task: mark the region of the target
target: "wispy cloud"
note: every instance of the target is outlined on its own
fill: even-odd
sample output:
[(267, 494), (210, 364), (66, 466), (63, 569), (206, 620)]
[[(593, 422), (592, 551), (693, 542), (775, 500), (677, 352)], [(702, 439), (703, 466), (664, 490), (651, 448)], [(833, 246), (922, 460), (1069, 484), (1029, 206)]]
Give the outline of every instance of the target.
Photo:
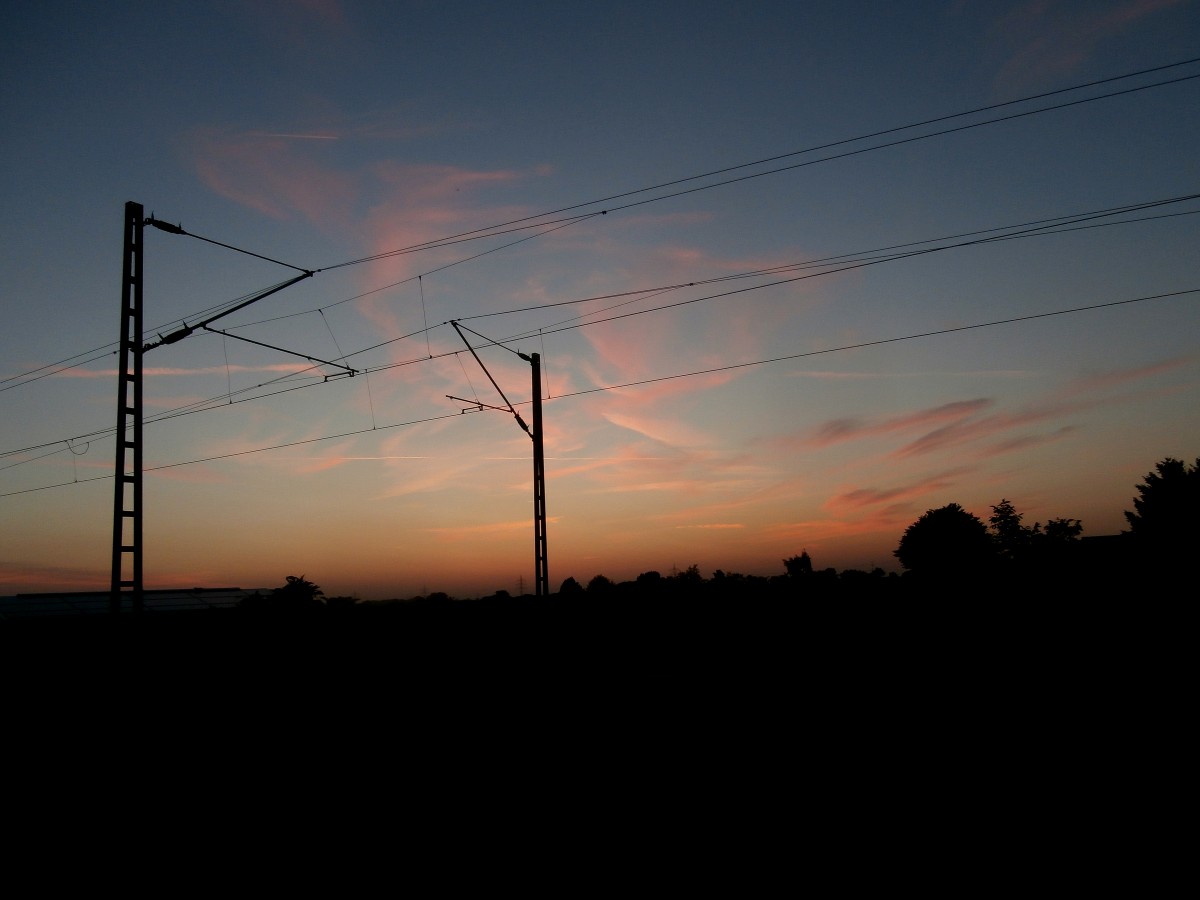
[(254, 137), (287, 139), (298, 140), (338, 140), (339, 136), (330, 134), (306, 134), (286, 133), (264, 132), (251, 132), (250, 136)]
[[(284, 363), (256, 366), (238, 365), (194, 367), (144, 367), (143, 377), (156, 377), (169, 376), (188, 377), (208, 375), (225, 375), (229, 373), (276, 372), (283, 373), (295, 373), (313, 369), (312, 364), (300, 363)], [(115, 369), (107, 370), (70, 369), (55, 373), (56, 377), (90, 379), (116, 379), (119, 371)]]
[(1133, 397), (1111, 393), (1113, 389), (1141, 384), (1194, 363), (1193, 359), (1180, 357), (1137, 368), (1100, 373), (1072, 381), (1064, 387), (1048, 391), (1044, 398), (1017, 409), (995, 409), (996, 401), (990, 398), (977, 398), (952, 402), (899, 415), (880, 417), (843, 417), (822, 422), (809, 435), (780, 438), (775, 443), (784, 448), (824, 448), (847, 442), (916, 435), (888, 452), (887, 459), (902, 460), (976, 444), (973, 451), (978, 457), (993, 456), (1059, 440), (1070, 434), (1074, 426), (1070, 421), (1063, 421), (1048, 432), (1031, 432), (1027, 430), (1107, 405), (1129, 403)]
[(1104, 42), (1131, 30), (1147, 17), (1185, 4), (1188, 0), (1125, 0), (1079, 4), (1065, 0), (1028, 0), (1009, 8), (992, 27), (998, 39), (1009, 47), (1009, 53), (996, 78), (999, 87), (1006, 91), (1030, 88), (1077, 71), (1097, 53)]
[(1017, 428), (1043, 422), (1067, 413), (1083, 409), (1086, 404), (1056, 404), (1014, 412), (1002, 413), (975, 419), (962, 418), (926, 433), (889, 454), (892, 458), (902, 459), (944, 450)]
[[(495, 522), (461, 526), (424, 528), (419, 530), (432, 535), (443, 541), (456, 541), (468, 538), (528, 531), (531, 524), (529, 518), (520, 520)], [(548, 524), (554, 524), (559, 521), (559, 517), (549, 516), (547, 520)]]
[(1078, 430), (1076, 426), (1067, 425), (1048, 433), (1024, 435), (1001, 441), (984, 448), (977, 452), (976, 457), (983, 458), (1012, 453), (1038, 446), (1042, 446), (1058, 442), (1071, 436)]
[(196, 129), (188, 136), (187, 144), (192, 163), (201, 180), (217, 194), (275, 219), (286, 219), (298, 215), (311, 222), (331, 228), (345, 228), (351, 221), (350, 213), (364, 188), (359, 174), (338, 171), (312, 155), (310, 148), (325, 141), (300, 141), (258, 132), (238, 132), (227, 128), (205, 127)]
[(1079, 378), (1070, 383), (1064, 391), (1068, 394), (1075, 394), (1099, 391), (1139, 382), (1195, 364), (1200, 358), (1195, 356), (1184, 356), (1165, 360), (1146, 366), (1132, 369), (1112, 371)]
[(673, 447), (698, 447), (709, 443), (710, 439), (707, 435), (690, 425), (678, 420), (664, 419), (660, 417), (643, 417), (615, 411), (604, 412), (604, 418), (612, 424), (648, 438), (663, 445)]
[(822, 505), (824, 510), (835, 516), (840, 516), (869, 507), (883, 507), (887, 509), (905, 508), (901, 504), (927, 494), (947, 491), (975, 470), (963, 467), (928, 474), (921, 478), (887, 488), (869, 487), (857, 487), (833, 495)]
[(940, 423), (960, 421), (992, 405), (994, 401), (986, 397), (971, 400), (957, 401), (902, 415), (873, 420), (866, 418), (840, 418), (825, 422), (804, 442), (812, 446), (822, 447), (845, 441), (876, 437), (924, 428)]

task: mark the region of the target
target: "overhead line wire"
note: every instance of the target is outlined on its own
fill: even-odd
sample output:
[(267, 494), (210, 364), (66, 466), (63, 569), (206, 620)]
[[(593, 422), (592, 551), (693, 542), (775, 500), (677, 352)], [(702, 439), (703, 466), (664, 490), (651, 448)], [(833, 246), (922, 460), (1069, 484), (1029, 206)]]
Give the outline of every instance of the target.
[[(119, 345), (119, 341), (113, 341), (96, 348), (76, 354), (54, 363), (50, 363), (24, 373), (1, 380), (0, 385), (23, 378), (26, 380), (0, 387), (0, 392), (12, 389), (54, 374), (73, 369), (115, 354)], [(175, 323), (183, 323), (189, 318), (193, 320), (201, 318), (210, 313), (237, 305), (261, 293), (264, 289), (260, 289), (214, 305), (183, 318), (174, 318), (161, 325), (146, 329), (140, 337), (144, 341), (146, 334), (168, 330)], [(40, 375), (36, 378), (25, 378), (29, 375), (34, 375), (46, 369), (58, 366), (88, 354), (97, 354), (89, 359), (70, 365), (65, 365), (53, 372)]]
[(979, 127), (1079, 105), (1161, 86), (1200, 78), (1200, 73), (1173, 79), (1055, 105), (1017, 113), (920, 135), (848, 151), (773, 169), (649, 198), (610, 208), (606, 212), (616, 212), (717, 187), (743, 182), (767, 175), (783, 172), (883, 149), (968, 130)]
[[(498, 230), (507, 226), (528, 222), (538, 219), (543, 219), (547, 216), (605, 202), (612, 199), (620, 199), (655, 190), (659, 190), (663, 188), (725, 173), (768, 163), (793, 156), (824, 149), (828, 149), (845, 144), (906, 130), (956, 118), (1025, 102), (1029, 102), (1047, 97), (1108, 83), (1155, 72), (1192, 64), (1198, 62), (1200, 58), (1191, 59), (1125, 74), (1070, 87), (1028, 96), (1014, 100), (982, 107), (959, 113), (938, 117), (920, 122), (888, 129), (827, 144), (775, 156), (752, 162), (724, 168), (705, 173), (652, 186), (618, 194), (592, 201), (562, 208), (549, 212), (513, 220), (509, 222), (487, 228), (464, 232), (442, 239), (431, 241), (385, 253), (337, 264), (320, 269), (312, 270), (306, 269), (243, 250), (239, 248), (197, 235), (188, 232), (184, 232), (182, 228), (178, 228), (178, 233), (184, 234), (240, 252), (282, 265), (310, 275), (317, 271), (322, 271), (384, 258), (401, 253), (412, 252), (419, 249), (427, 249), (459, 242), (458, 238), (467, 238), (476, 239), (506, 233)], [(870, 150), (881, 149), (921, 140), (926, 138), (939, 136), (965, 130), (983, 125), (992, 124), (1032, 115), (1043, 112), (1066, 108), (1098, 100), (1119, 96), (1169, 84), (1178, 83), (1200, 77), (1200, 75), (1188, 75), (1153, 83), (1095, 96), (1037, 109), (1021, 112), (984, 121), (965, 125), (926, 134), (889, 142), (882, 144), (825, 157), (818, 160), (807, 161), (789, 166), (779, 168), (765, 172), (757, 173), (708, 185), (704, 185), (675, 193), (654, 197), (617, 207), (614, 211), (631, 208), (659, 200), (679, 196), (714, 187), (735, 183), (768, 174), (772, 174), (818, 163), (846, 157), (866, 152)], [(708, 299), (713, 299), (735, 293), (740, 293), (760, 287), (769, 287), (787, 283), (809, 277), (815, 277), (815, 275), (807, 275), (792, 279), (787, 279), (782, 281), (724, 293), (682, 302), (654, 308), (653, 310), (647, 310), (611, 317), (607, 319), (571, 326), (571, 328), (581, 327), (586, 324), (600, 324), (601, 322), (613, 320), (652, 311), (669, 308)], [(0, 391), (9, 389), (47, 376), (56, 372), (45, 372), (60, 363), (52, 363), (21, 375), (11, 376), (0, 381)], [(897, 258), (904, 258), (911, 255), (918, 255), (924, 253), (933, 252), (938, 249), (951, 249), (947, 247), (941, 247), (920, 251), (916, 251), (910, 254), (900, 254), (867, 262), (861, 262), (855, 265), (816, 274), (830, 274), (879, 262)], [(963, 243), (955, 246), (967, 246), (974, 243), (982, 243), (994, 240), (1000, 240), (1028, 236), (1032, 236), (1032, 232), (1028, 234), (1019, 234), (998, 236), (984, 240)], [(609, 210), (602, 211), (580, 215), (564, 223), (560, 227), (600, 215), (606, 214)], [(71, 366), (67, 366), (56, 371), (64, 371), (96, 360), (102, 357), (98, 356)], [(86, 351), (61, 361), (66, 362), (91, 353), (98, 352), (100, 348), (94, 351)], [(541, 222), (523, 227), (529, 228), (540, 227), (550, 224), (559, 224), (555, 222)], [(220, 309), (224, 306), (235, 306), (240, 301), (231, 301), (231, 302), (213, 307), (212, 309)], [(1077, 230), (1081, 228), (1101, 227), (1098, 225), (1065, 228), (1061, 230)], [(36, 378), (27, 378), (22, 382), (17, 380), (29, 375), (35, 375), (40, 372), (44, 372)], [(1, 455), (8, 456), (18, 452), (27, 452), (27, 447), (25, 451), (10, 451)], [(476, 256), (481, 256), (501, 248), (494, 248)], [(151, 223), (163, 227), (151, 216)], [(175, 230), (178, 226), (168, 226), (165, 230)], [(291, 390), (310, 385), (303, 385), (287, 389)], [(38, 447), (52, 446), (52, 442)], [(107, 348), (113, 346), (111, 343), (103, 346)], [(566, 328), (559, 328), (558, 331), (569, 330)], [(1048, 230), (1043, 233), (1058, 233)], [(1044, 315), (1054, 315), (1062, 313), (1052, 313)], [(1085, 307), (1080, 309), (1097, 308), (1095, 307)], [(1102, 223), (1106, 224), (1124, 224), (1122, 223)], [(667, 290), (674, 289), (673, 287), (662, 289)], [(8, 383), (17, 381), (16, 385)], [(1020, 321), (1019, 320), (1002, 320), (1005, 321)], [(246, 296), (253, 297), (254, 293)], [(726, 276), (730, 278), (739, 276)], [(693, 285), (680, 285), (684, 287)], [(992, 325), (1001, 323), (988, 323)], [(379, 368), (392, 368), (390, 366)], [(1191, 293), (1189, 291), (1179, 293)], [(1173, 295), (1160, 295), (1164, 296), (1175, 296)], [(972, 327), (983, 327), (981, 326), (968, 326)], [(1134, 301), (1122, 301), (1126, 302), (1136, 302)], [(356, 352), (367, 352), (365, 350)], [(378, 371), (378, 369), (367, 371)], [(428, 328), (424, 330), (428, 332)], [(96, 432), (99, 434), (104, 432)], [(81, 483), (77, 481), (73, 483)]]
[[(550, 216), (735, 171), (894, 133), (1045, 98), (1200, 62), (1199, 57), (1014, 99), (835, 141), (649, 186), (563, 207), (553, 210), (451, 235), (441, 240), (457, 242), (463, 238), (476, 239), (489, 236), (498, 229), (530, 222)], [(1003, 121), (1196, 78), (1200, 75), (1192, 75), (1033, 110), (907, 139), (853, 151), (859, 153)], [(430, 241), (340, 263), (315, 270), (320, 271), (372, 261), (441, 245), (436, 241)], [(788, 166), (769, 171), (650, 199), (588, 215), (597, 215), (683, 194), (792, 169), (799, 166)], [(851, 153), (824, 158), (815, 162), (841, 158)], [(540, 222), (523, 227), (539, 227)]]
[[(1002, 226), (834, 256), (709, 279), (484, 314), (463, 318), (468, 319), (530, 311), (637, 294), (630, 302), (678, 289), (828, 264), (832, 261), (856, 258), (852, 264), (795, 277), (650, 308), (634, 312), (562, 327), (544, 326), (537, 329), (537, 334), (556, 333), (629, 317), (845, 271), (870, 265), (951, 249), (1012, 239), (1041, 236), (1076, 230), (1134, 223), (1161, 217), (1150, 217), (1082, 225), (1078, 223), (1200, 198), (1200, 192), (1176, 197), (1029, 221), (1014, 225)], [(310, 382), (268, 393), (231, 399), (240, 394), (246, 394), (318, 369), (318, 365), (309, 365), (261, 383), (163, 412), (146, 419), (149, 424), (239, 403), (271, 397), (324, 383), (325, 377), (314, 377)], [(0, 452), (0, 458), (61, 444), (69, 440), (84, 440), (114, 434), (116, 428), (109, 428), (14, 450)], [(455, 350), (362, 369), (365, 375), (459, 354), (464, 350)], [(443, 327), (448, 321), (418, 330), (342, 355), (345, 359)], [(982, 234), (990, 236), (969, 241), (871, 258), (866, 255)], [(536, 332), (531, 331), (503, 339), (507, 341), (527, 339)], [(473, 333), (489, 342), (504, 345), (468, 328)], [(1189, 211), (1172, 215), (1190, 215), (1200, 211)], [(996, 231), (1011, 232), (997, 235)]]
[[(770, 282), (689, 299), (582, 323), (538, 329), (538, 333), (552, 334), (598, 324), (731, 296), (765, 288), (774, 287), (887, 262), (935, 253), (941, 251), (1007, 240), (1061, 233), (1048, 225), (1031, 228), (1025, 231), (993, 236), (873, 258), (860, 259), (842, 266)], [(1076, 230), (1073, 225), (1088, 218), (1077, 218), (1070, 222), (1062, 223), (1061, 232)], [(509, 337), (504, 340), (517, 340), (531, 337), (534, 332), (528, 331)], [(1126, 222), (1099, 223), (1117, 225)], [(1103, 214), (1098, 214), (1089, 218), (1100, 218)]]
[(310, 277), (314, 271), (275, 259), (232, 245), (196, 234), (183, 229), (181, 225), (174, 225), (156, 219), (153, 213), (143, 223), (169, 233), (186, 236), (269, 262), (304, 273)]
[(471, 255), (382, 286), (311, 310), (305, 310), (247, 323), (232, 327), (245, 328), (309, 314), (359, 299), (413, 281), (418, 281), (422, 278), (515, 246), (521, 243), (541, 237), (584, 220), (589, 217), (577, 217), (540, 232)]
[[(620, 211), (660, 200), (721, 186), (762, 176), (982, 126), (1198, 78), (1200, 75), (1190, 75), (965, 125), (809, 161), (626, 204), (612, 209), (577, 216), (565, 221), (534, 222), (534, 220), (610, 201), (747, 168), (749, 168), (808, 153), (1156, 72), (1185, 66), (1200, 62), (1199, 57), (1092, 81), (1082, 84), (979, 107), (967, 111), (940, 116), (907, 125), (899, 126), (782, 154), (747, 163), (717, 169), (708, 172), (608, 196), (531, 216), (515, 219), (497, 225), (461, 232), (441, 239), (436, 239), (375, 255), (342, 262), (317, 269), (308, 270), (257, 254), (249, 254), (270, 261), (311, 274), (459, 242), (461, 237), (473, 240), (511, 232), (522, 229), (509, 229), (509, 231), (498, 231), (511, 225), (533, 222), (523, 228), (538, 228), (550, 224), (559, 225), (561, 227), (596, 216), (603, 215), (610, 211)], [(250, 253), (231, 246), (179, 230), (181, 232), (240, 252)], [(459, 262), (464, 262), (503, 248), (497, 248)], [(373, 291), (340, 302), (356, 299)], [(13, 376), (2, 383), (22, 376)], [(220, 305), (209, 309), (220, 309)], [(111, 344), (102, 345), (107, 349)], [(205, 310), (195, 315), (203, 315)], [(10, 388), (0, 387), (0, 391)], [(261, 321), (275, 321), (271, 319)]]
[[(454, 419), (471, 409), (459, 412), (443, 414), (430, 417), (353, 431), (244, 450), (208, 457), (144, 468), (144, 472), (153, 472), (195, 464), (218, 461), (264, 452), (366, 434), (377, 431), (428, 423), (445, 419)], [(113, 479), (112, 473), (91, 478), (56, 484), (18, 490), (0, 494), (1, 498), (31, 493), (88, 482)]]
[[(1050, 228), (1054, 223), (1065, 224), (1077, 221), (1084, 221), (1089, 217), (1100, 217), (1151, 208), (1200, 198), (1200, 192), (1164, 199), (1082, 212), (942, 236), (897, 244), (866, 250), (828, 256), (796, 263), (789, 263), (748, 272), (600, 295), (458, 317), (458, 322), (539, 310), (661, 291), (666, 291), (770, 274), (801, 268), (811, 268), (832, 263), (837, 260), (864, 257), (868, 254), (880, 253), (965, 237), (1039, 226)], [(1136, 219), (1102, 224), (1097, 227), (1149, 220)], [(1193, 211), (1177, 215), (1191, 215)]]
[(738, 369), (855, 349), (859, 349), (989, 327), (1120, 306), (1157, 299), (1162, 299), (1200, 292), (1200, 287), (1124, 300), (1096, 304), (948, 328), (806, 352), (670, 375), (621, 384), (598, 387), (554, 396), (554, 400), (605, 391), (646, 385), (676, 379), (723, 372)]
[[(828, 354), (997, 326), (1103, 309), (1143, 302), (1200, 293), (1199, 287), (1129, 299), (1075, 307), (1043, 313), (1038, 313), (846, 345), (686, 372), (618, 384), (601, 386), (557, 395), (550, 399), (561, 400), (596, 393), (642, 386), (666, 381), (717, 373)], [(207, 462), (213, 462), (257, 453), (371, 433), (377, 431), (454, 418), (475, 410), (465, 409), (456, 413), (440, 415), (388, 425), (311, 438), (146, 468), (146, 473)], [(110, 474), (93, 478), (25, 489), (0, 494), (0, 498), (112, 478)], [(528, 405), (533, 399), (509, 405)]]
[[(441, 238), (385, 252), (324, 267), (313, 271), (321, 272), (394, 257), (453, 245), (551, 225), (562, 227), (607, 214), (605, 210), (598, 211), (556, 220), (537, 222), (516, 227), (494, 226), (478, 230), (485, 233), (468, 232), (464, 234)], [(542, 218), (545, 214), (528, 218)]]

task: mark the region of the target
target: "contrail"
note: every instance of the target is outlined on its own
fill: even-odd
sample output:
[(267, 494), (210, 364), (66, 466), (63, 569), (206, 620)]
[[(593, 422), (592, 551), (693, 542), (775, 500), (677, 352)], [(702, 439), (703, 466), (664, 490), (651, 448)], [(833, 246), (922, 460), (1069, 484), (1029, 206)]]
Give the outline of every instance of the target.
[(337, 135), (315, 134), (268, 133), (254, 133), (254, 136), (311, 140), (335, 140), (339, 139)]

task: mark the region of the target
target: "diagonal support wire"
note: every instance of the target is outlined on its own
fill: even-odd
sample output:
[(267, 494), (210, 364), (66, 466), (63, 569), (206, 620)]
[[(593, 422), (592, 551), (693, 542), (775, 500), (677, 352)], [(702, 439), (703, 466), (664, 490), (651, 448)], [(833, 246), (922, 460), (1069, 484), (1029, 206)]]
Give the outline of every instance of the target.
[[(453, 320), (449, 321), (474, 357), (506, 404), (508, 410), (514, 417), (521, 428), (533, 439), (534, 434), (511, 403), (480, 358), (473, 347), (462, 332), (465, 326), (460, 327), (458, 321)], [(485, 340), (491, 340), (481, 335), (477, 335)], [(505, 348), (515, 353), (511, 348)]]
[(206, 325), (201, 325), (200, 328), (223, 336), (302, 358), (310, 362), (333, 366), (345, 370), (345, 373), (351, 376), (358, 374), (357, 370), (339, 363), (317, 358), (258, 341), (217, 329), (211, 328)]
[[(505, 347), (531, 364), (532, 375), (533, 429), (529, 427), (522, 419), (482, 362), (460, 327), (458, 321), (450, 320), (456, 331), (507, 405), (507, 409), (531, 438), (533, 443), (534, 530), (535, 534), (535, 594), (539, 597), (549, 596), (549, 578), (548, 574), (546, 493), (542, 411), (541, 358), (538, 353), (527, 355)], [(474, 405), (480, 410), (484, 408), (501, 409), (483, 404), (476, 400)], [(473, 331), (477, 336), (498, 346), (505, 346)], [(468, 403), (460, 398), (450, 397)]]

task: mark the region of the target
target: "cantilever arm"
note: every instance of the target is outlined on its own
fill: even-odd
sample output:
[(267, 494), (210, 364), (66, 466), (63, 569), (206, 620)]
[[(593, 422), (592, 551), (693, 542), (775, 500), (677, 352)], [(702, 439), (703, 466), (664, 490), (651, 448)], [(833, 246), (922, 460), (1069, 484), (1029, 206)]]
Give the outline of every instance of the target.
[(210, 328), (206, 325), (198, 326), (205, 330), (238, 340), (299, 357), (315, 363), (334, 366), (343, 369), (351, 376), (358, 374), (357, 370), (339, 363), (313, 357), (294, 351), (257, 341), (221, 330)]
[(162, 345), (176, 342), (191, 335), (198, 328), (207, 328), (208, 324), (246, 307), (264, 298), (293, 285), (304, 279), (312, 276), (313, 272), (306, 272), (300, 275), (267, 289), (234, 306), (229, 309), (209, 317), (196, 325), (183, 327), (164, 337), (160, 335), (159, 341), (145, 344), (142, 349), (143, 352)]
[(507, 409), (514, 417), (521, 428), (533, 439), (533, 432), (517, 412), (479, 357), (474, 348), (470, 345), (456, 321), (450, 320), (451, 324), (481, 367), (499, 394), (507, 405)]

